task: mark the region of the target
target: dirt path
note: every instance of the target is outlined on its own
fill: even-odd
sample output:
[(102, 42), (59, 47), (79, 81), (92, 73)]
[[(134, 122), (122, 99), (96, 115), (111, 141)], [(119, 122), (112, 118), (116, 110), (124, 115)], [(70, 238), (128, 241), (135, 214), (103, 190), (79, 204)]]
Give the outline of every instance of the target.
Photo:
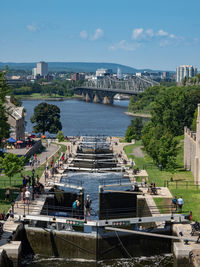
[(144, 158), (144, 154), (141, 148), (144, 146), (140, 146), (138, 147), (137, 147), (133, 149), (133, 153), (132, 153), (135, 157), (140, 158)]

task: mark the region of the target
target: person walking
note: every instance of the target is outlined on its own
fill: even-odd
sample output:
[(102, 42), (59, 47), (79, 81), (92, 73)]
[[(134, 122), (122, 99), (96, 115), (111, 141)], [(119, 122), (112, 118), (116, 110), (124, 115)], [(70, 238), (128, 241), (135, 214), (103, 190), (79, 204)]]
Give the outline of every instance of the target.
[(73, 202), (72, 207), (72, 216), (76, 218), (76, 216), (77, 218), (79, 214), (78, 214), (80, 203), (78, 199), (77, 199)]
[(173, 207), (174, 207), (176, 211), (177, 209), (177, 197), (175, 196), (172, 200)]
[(178, 207), (178, 212), (182, 212), (182, 208), (184, 204), (184, 202), (182, 198), (182, 197), (183, 196), (179, 197), (177, 201)]
[(5, 193), (5, 200), (8, 201), (10, 200), (10, 189), (8, 187)]
[(133, 169), (134, 163), (132, 158), (131, 161), (131, 169)]
[(25, 187), (22, 187), (21, 190), (21, 202), (24, 203), (25, 203)]
[(91, 202), (90, 197), (88, 194), (86, 198), (84, 205), (85, 203), (84, 218), (86, 223), (87, 221), (87, 214), (90, 222), (91, 220), (91, 206), (92, 200)]
[(30, 190), (29, 192), (28, 187), (25, 192), (25, 203), (28, 204), (30, 203)]
[(24, 187), (26, 187), (27, 183), (27, 179), (26, 175), (24, 175), (23, 180), (22, 182)]

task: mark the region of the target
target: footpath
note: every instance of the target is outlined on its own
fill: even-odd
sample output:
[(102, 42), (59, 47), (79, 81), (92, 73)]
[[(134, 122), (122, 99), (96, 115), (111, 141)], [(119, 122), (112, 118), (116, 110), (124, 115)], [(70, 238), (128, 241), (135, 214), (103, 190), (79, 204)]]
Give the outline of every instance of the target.
[[(59, 150), (59, 145), (57, 144), (52, 144), (52, 143), (47, 147), (45, 147), (45, 150), (39, 154), (37, 155), (37, 159), (39, 163), (34, 166), (34, 168), (38, 167), (42, 165), (50, 158)], [(33, 168), (33, 167), (29, 165), (29, 164), (28, 162), (25, 166), (25, 170), (32, 170)]]

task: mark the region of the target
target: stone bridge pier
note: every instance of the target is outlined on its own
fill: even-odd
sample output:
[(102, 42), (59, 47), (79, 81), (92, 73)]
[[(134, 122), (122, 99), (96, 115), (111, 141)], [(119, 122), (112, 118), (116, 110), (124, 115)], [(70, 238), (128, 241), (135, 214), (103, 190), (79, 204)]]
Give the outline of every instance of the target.
[(79, 88), (79, 89), (74, 92), (82, 96), (83, 100), (87, 102), (101, 103), (106, 104), (113, 104), (113, 101), (114, 97), (116, 94), (115, 92), (101, 91), (90, 90), (84, 89)]

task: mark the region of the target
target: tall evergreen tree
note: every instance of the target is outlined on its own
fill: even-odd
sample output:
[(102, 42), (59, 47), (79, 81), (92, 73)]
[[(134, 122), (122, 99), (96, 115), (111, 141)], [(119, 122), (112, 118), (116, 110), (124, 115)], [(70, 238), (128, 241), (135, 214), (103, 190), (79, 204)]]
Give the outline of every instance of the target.
[(2, 140), (9, 137), (10, 124), (9, 126), (7, 119), (8, 121), (7, 113), (5, 105), (6, 101), (6, 94), (7, 96), (9, 92), (9, 88), (7, 84), (6, 85), (5, 73), (6, 72), (2, 71), (0, 73), (0, 147), (2, 147)]

